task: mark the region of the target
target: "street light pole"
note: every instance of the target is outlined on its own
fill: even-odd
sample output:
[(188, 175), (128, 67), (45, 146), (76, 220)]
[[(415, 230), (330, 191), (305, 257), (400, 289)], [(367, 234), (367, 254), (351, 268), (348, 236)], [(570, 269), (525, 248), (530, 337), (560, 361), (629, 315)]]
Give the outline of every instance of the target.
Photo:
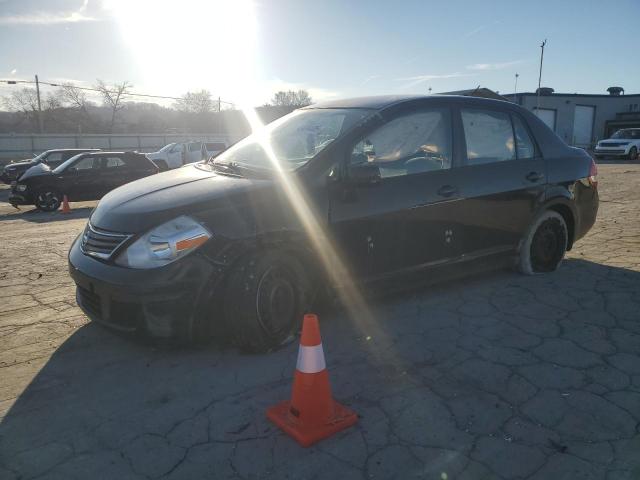
[(36, 91), (37, 95), (38, 117), (38, 121), (39, 129), (40, 133), (43, 133), (43, 121), (42, 117), (41, 104), (40, 91), (38, 75), (35, 75)]
[(517, 86), (519, 74), (517, 73), (515, 73), (515, 84), (514, 89), (513, 102), (516, 103), (517, 97)]
[(536, 115), (540, 116), (539, 115), (540, 101), (540, 96), (541, 80), (542, 70), (544, 51), (545, 46), (547, 42), (547, 39), (545, 39), (540, 46), (541, 48), (540, 66), (539, 69), (539, 78), (537, 94)]

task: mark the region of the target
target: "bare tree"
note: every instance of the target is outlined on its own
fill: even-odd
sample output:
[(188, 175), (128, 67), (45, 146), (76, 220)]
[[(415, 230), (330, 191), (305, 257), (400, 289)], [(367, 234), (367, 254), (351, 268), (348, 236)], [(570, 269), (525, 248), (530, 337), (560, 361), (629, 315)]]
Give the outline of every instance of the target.
[(197, 92), (188, 92), (182, 96), (182, 98), (174, 103), (173, 108), (181, 112), (188, 113), (202, 114), (217, 111), (218, 107), (217, 102), (213, 100), (211, 93), (207, 90), (204, 89)]
[(307, 90), (301, 90), (295, 91), (291, 90), (287, 91), (280, 91), (276, 93), (270, 103), (275, 106), (291, 107), (298, 108), (310, 105), (312, 103), (312, 99)]
[(30, 123), (34, 129), (38, 129), (38, 107), (37, 92), (35, 88), (22, 88), (22, 89), (11, 92), (11, 94), (3, 98), (3, 103), (7, 110), (19, 113), (23, 119)]
[(98, 78), (95, 88), (101, 93), (103, 100), (103, 105), (111, 110), (111, 118), (109, 126), (109, 133), (113, 133), (113, 129), (118, 112), (124, 108), (123, 98), (129, 91), (132, 85), (126, 81), (120, 83), (116, 83), (110, 86)]
[(58, 98), (61, 105), (71, 109), (77, 113), (76, 119), (75, 119), (79, 129), (86, 129), (86, 127), (92, 128), (94, 123), (88, 109), (92, 104), (89, 100), (85, 91), (71, 84), (63, 84), (56, 93), (56, 97)]

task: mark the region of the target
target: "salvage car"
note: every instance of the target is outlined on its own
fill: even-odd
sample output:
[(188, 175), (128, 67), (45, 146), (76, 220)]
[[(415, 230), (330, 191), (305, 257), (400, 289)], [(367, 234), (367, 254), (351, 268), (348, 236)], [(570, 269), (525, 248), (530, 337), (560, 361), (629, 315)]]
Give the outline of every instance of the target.
[(78, 154), (54, 169), (43, 163), (31, 168), (21, 176), (12, 188), (8, 201), (13, 205), (34, 205), (42, 211), (56, 211), (60, 206), (65, 194), (69, 201), (86, 201), (99, 199), (108, 192), (129, 182), (157, 173), (160, 169), (142, 154), (133, 152), (99, 152)]
[(596, 158), (615, 157), (622, 157), (631, 160), (636, 160), (640, 151), (640, 128), (630, 128), (618, 130), (612, 135), (610, 139), (602, 140), (598, 142), (594, 150), (594, 154)]
[[(458, 96), (395, 96), (333, 101), (299, 109), (247, 137), (212, 160), (130, 183), (107, 194), (92, 213), (84, 231), (69, 248), (69, 271), (77, 286), (77, 303), (91, 319), (123, 332), (142, 332), (153, 337), (198, 340), (219, 335), (250, 351), (266, 351), (281, 345), (296, 329), (318, 290), (328, 286), (339, 290), (348, 277), (361, 284), (413, 274), (429, 277), (444, 268), (469, 265), (477, 259), (513, 265), (526, 275), (556, 271), (568, 249), (594, 225), (598, 207), (596, 165), (585, 151), (568, 146), (532, 113), (510, 102)], [(339, 258), (344, 277), (334, 273)]]
[(48, 165), (51, 169), (55, 168), (65, 161), (74, 156), (84, 152), (90, 152), (99, 151), (99, 149), (52, 149), (44, 152), (34, 157), (34, 158), (12, 162), (5, 167), (0, 177), (3, 182), (9, 184), (14, 181), (28, 169), (41, 163)]

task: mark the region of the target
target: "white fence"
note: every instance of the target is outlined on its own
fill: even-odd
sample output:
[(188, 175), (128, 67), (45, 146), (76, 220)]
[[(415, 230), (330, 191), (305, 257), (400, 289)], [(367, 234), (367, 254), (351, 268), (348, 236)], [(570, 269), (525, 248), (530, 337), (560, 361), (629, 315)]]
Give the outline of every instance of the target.
[(32, 135), (24, 134), (1, 134), (0, 139), (0, 159), (13, 159), (28, 158), (49, 149), (68, 148), (99, 148), (105, 150), (134, 150), (142, 152), (148, 152), (155, 151), (167, 144), (174, 142), (189, 141), (224, 142), (229, 145), (241, 139), (241, 135), (199, 134), (154, 134), (132, 135), (112, 134), (114, 135), (100, 134), (74, 135), (57, 134), (36, 134)]

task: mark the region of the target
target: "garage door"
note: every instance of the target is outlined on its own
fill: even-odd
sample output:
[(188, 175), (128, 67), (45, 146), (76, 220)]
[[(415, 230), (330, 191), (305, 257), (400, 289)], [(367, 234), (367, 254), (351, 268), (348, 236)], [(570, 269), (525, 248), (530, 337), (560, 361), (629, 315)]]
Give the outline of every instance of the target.
[(555, 132), (555, 125), (556, 111), (553, 109), (537, 109), (536, 112), (537, 116), (552, 130)]
[(593, 124), (595, 110), (595, 106), (590, 106), (576, 105), (574, 116), (573, 141), (574, 146), (585, 148), (590, 147), (592, 142)]

